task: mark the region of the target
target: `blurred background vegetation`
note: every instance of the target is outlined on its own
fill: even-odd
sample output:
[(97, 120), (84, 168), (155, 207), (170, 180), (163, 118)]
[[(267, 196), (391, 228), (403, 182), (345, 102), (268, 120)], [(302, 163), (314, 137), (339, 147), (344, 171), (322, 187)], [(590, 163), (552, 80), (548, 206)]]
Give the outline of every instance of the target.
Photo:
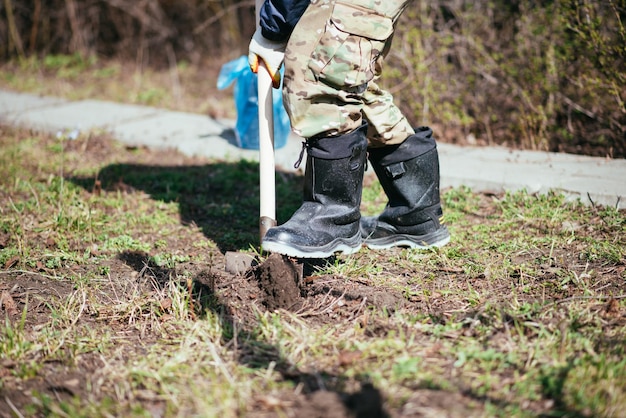
[[(435, 126), (441, 141), (475, 145), (500, 144), (521, 148), (624, 158), (626, 153), (626, 0), (478, 0), (415, 0), (401, 18), (387, 63), (383, 83), (394, 95), (414, 124)], [(136, 63), (139, 68), (167, 68), (181, 64), (218, 68), (223, 63), (246, 53), (248, 41), (254, 30), (254, 0), (0, 0), (0, 62), (61, 55), (118, 59)], [(213, 79), (206, 86), (216, 85)]]

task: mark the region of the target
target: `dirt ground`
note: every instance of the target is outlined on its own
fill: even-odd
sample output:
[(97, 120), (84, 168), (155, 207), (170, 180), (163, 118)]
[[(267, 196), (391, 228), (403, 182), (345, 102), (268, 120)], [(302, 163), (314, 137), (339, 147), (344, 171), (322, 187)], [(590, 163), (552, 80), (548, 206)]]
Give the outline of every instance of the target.
[[(181, 265), (176, 268), (194, 272), (191, 291), (199, 298), (209, 295), (217, 297), (219, 305), (226, 318), (244, 328), (252, 326), (257, 319), (253, 313), (252, 305), (261, 310), (282, 308), (294, 311), (313, 328), (331, 323), (359, 324), (370, 337), (384, 336), (388, 330), (384, 322), (368, 318), (367, 312), (370, 307), (422, 314), (427, 311), (443, 319), (443, 314), (462, 308), (462, 301), (452, 298), (436, 297), (429, 300), (407, 299), (402, 293), (361, 281), (329, 276), (303, 277), (299, 269), (300, 263), (276, 255), (240, 274), (232, 274), (218, 268), (207, 270), (201, 265)], [(299, 396), (289, 392), (281, 393), (280, 404), (289, 406), (292, 416), (304, 418), (377, 417), (463, 417), (480, 416), (482, 404), (475, 397), (425, 388), (417, 389), (401, 410), (387, 410), (382, 392), (367, 382), (348, 392), (326, 387), (314, 376), (279, 364), (277, 368), (287, 380), (304, 386)], [(103, 360), (96, 352), (77, 356), (78, 363), (73, 365), (56, 362), (45, 363), (36, 377), (16, 386), (11, 385), (12, 371), (22, 365), (15, 362), (3, 362), (0, 366), (0, 377), (6, 381), (0, 393), (0, 417), (10, 417), (12, 408), (7, 402), (19, 409), (32, 403), (32, 393), (46, 394), (53, 399), (69, 400), (73, 397), (89, 398), (88, 383), (103, 366)], [(24, 327), (34, 329), (50, 321), (50, 311), (45, 301), (54, 298), (69, 298), (73, 291), (71, 284), (46, 277), (43, 267), (40, 272), (3, 272), (0, 290), (9, 296), (3, 300), (3, 308), (13, 323), (19, 323), (25, 304), (29, 304)], [(111, 278), (126, 277), (130, 274), (150, 292), (155, 282), (163, 285), (172, 272), (149, 265), (146, 254), (129, 253), (112, 260), (109, 266)], [(124, 333), (127, 341), (135, 340), (139, 350), (155, 337), (114, 318), (106, 319), (106, 313), (87, 312), (79, 318), (81, 327), (105, 328), (111, 332)], [(608, 268), (595, 266), (603, 271), (605, 283), (617, 292), (623, 287), (623, 266)], [(249, 407), (252, 416), (276, 417), (271, 399), (259, 399)], [(597, 314), (624, 319), (615, 300), (596, 305)], [(268, 362), (242, 347), (240, 359), (242, 363)], [(110, 290), (110, 294), (101, 294), (102, 302), (114, 298), (116, 293), (128, 290), (119, 284)], [(441, 272), (460, 281), (461, 271)], [(360, 360), (347, 352), (342, 360), (348, 363)], [(481, 292), (481, 280), (474, 280), (473, 285)], [(506, 298), (508, 293), (504, 290), (494, 298)], [(157, 403), (151, 406), (157, 411), (164, 406)], [(545, 278), (551, 275), (550, 267), (546, 267)], [(124, 350), (132, 350), (133, 344), (126, 344)], [(304, 271), (311, 266), (303, 265)]]
[[(360, 282), (348, 281), (342, 278), (318, 276), (313, 279), (302, 275), (302, 269), (311, 268), (315, 261), (304, 265), (297, 261), (272, 254), (264, 263), (252, 267), (242, 274), (233, 274), (217, 269), (206, 270), (202, 265), (182, 265), (176, 268), (195, 272), (191, 292), (198, 297), (210, 295), (218, 298), (218, 305), (228, 320), (244, 328), (252, 326), (257, 319), (250, 306), (263, 310), (286, 309), (295, 312), (313, 328), (329, 323), (359, 323), (371, 337), (382, 336), (387, 332), (384, 322), (376, 321), (368, 322), (367, 308), (374, 307), (390, 310), (399, 309), (420, 312), (424, 305), (420, 303), (409, 303), (401, 293)], [(401, 411), (387, 411), (384, 406), (385, 401), (380, 390), (367, 383), (349, 392), (337, 390), (320, 383), (318, 378), (283, 365), (282, 371), (283, 379), (303, 385), (302, 394), (296, 395), (292, 392), (283, 393), (280, 400), (281, 405), (289, 405), (292, 416), (304, 418), (338, 418), (349, 417), (372, 418), (397, 416), (410, 417), (434, 416), (463, 417), (480, 411), (479, 403), (470, 397), (425, 389), (417, 390)], [(17, 362), (5, 361), (0, 366), (0, 376), (4, 381), (4, 387), (0, 391), (0, 417), (12, 417), (14, 408), (21, 410), (33, 402), (32, 394), (44, 394), (53, 399), (70, 401), (72, 397), (86, 398), (90, 396), (88, 384), (104, 365), (102, 357), (95, 353), (77, 355), (78, 363), (72, 365), (57, 361), (45, 363), (36, 378), (26, 380), (14, 386), (12, 382), (12, 371), (22, 366)], [(26, 304), (28, 304), (24, 325), (25, 329), (35, 329), (50, 322), (50, 310), (46, 300), (70, 298), (74, 291), (72, 284), (47, 277), (43, 266), (39, 272), (3, 272), (0, 287), (3, 297), (3, 309), (15, 325), (19, 323)], [(163, 285), (172, 272), (149, 265), (147, 254), (129, 253), (120, 256), (109, 264), (111, 278), (134, 276), (147, 293), (153, 291), (154, 282)], [(105, 327), (108, 332), (125, 334), (125, 355), (132, 356), (133, 339), (138, 348), (157, 341), (155, 337), (134, 327), (129, 327), (125, 321), (108, 318), (101, 312), (85, 312), (80, 318), (80, 326), (96, 329)], [(252, 416), (273, 417), (275, 412), (267, 399), (260, 399), (249, 407)], [(120, 284), (111, 288), (110, 294), (100, 294), (103, 303), (126, 291), (125, 286)], [(240, 362), (245, 363), (259, 362), (257, 356), (243, 347)], [(348, 363), (359, 360), (347, 353), (342, 360)], [(450, 397), (454, 397), (454, 407), (450, 408)], [(156, 404), (152, 406), (158, 411), (160, 406)], [(438, 309), (446, 309), (445, 303)]]

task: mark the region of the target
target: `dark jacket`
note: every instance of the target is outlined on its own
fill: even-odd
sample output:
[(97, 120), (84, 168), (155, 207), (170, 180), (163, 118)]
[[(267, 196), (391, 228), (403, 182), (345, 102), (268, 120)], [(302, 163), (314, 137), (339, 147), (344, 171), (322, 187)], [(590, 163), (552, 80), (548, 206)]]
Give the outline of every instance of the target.
[(286, 41), (292, 33), (293, 29), (309, 4), (311, 0), (265, 0), (260, 12), (260, 24), (263, 36), (268, 39), (274, 41)]

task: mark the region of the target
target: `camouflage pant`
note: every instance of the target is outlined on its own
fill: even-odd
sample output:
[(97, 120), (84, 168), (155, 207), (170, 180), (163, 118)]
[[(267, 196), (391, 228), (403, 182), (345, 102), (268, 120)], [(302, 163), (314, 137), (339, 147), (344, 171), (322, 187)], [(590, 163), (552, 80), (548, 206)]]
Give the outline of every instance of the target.
[(289, 41), (285, 55), (285, 69), (283, 95), (286, 109), (295, 132), (306, 139), (320, 134), (328, 136), (350, 132), (360, 126), (364, 117), (368, 123), (368, 139), (372, 147), (401, 143), (414, 132), (410, 124), (393, 102), (393, 97), (376, 84), (382, 69), (382, 62), (390, 44), (396, 20), (411, 0), (313, 0), (296, 26)]

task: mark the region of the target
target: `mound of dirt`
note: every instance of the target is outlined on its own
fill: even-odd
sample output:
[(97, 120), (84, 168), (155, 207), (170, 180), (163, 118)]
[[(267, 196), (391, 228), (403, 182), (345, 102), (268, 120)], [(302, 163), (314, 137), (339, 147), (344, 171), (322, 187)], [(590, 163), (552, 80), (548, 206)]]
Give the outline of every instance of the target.
[(277, 254), (272, 254), (262, 263), (255, 267), (252, 271), (258, 282), (260, 288), (263, 293), (263, 305), (269, 310), (282, 309), (294, 311), (298, 310), (302, 306), (303, 299), (301, 295), (302, 271), (302, 265), (285, 256)]

